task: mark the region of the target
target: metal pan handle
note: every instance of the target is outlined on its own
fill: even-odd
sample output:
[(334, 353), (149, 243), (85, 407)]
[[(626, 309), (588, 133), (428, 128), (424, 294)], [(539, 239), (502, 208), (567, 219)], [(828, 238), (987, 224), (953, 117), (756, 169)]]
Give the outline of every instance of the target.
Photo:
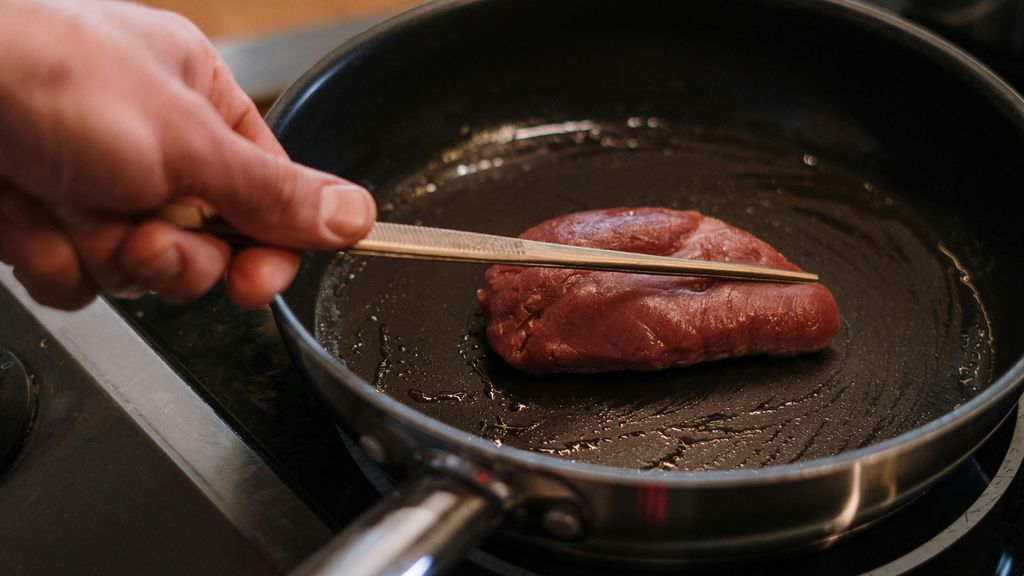
[(290, 576), (376, 576), (410, 574), (424, 575), (441, 573), (455, 564), (481, 539), (490, 532), (502, 517), (504, 509), (500, 501), (469, 482), (449, 474), (431, 472), (401, 486), (367, 511), (351, 525), (336, 536), (312, 557), (293, 571)]

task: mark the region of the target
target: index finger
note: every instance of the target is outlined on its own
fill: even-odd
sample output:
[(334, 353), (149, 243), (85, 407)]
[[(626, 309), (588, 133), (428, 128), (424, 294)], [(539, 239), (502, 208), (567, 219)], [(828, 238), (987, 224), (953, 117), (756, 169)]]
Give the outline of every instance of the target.
[(255, 104), (236, 82), (232, 73), (225, 62), (218, 57), (214, 65), (213, 78), (209, 100), (233, 131), (255, 144), (260, 148), (277, 156), (287, 158), (287, 154), (274, 135), (260, 114)]

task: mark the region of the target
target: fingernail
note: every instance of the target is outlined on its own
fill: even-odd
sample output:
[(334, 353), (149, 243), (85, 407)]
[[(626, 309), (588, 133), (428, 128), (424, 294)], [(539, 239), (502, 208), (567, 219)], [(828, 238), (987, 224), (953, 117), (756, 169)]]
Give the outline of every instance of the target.
[(177, 248), (170, 248), (162, 255), (157, 259), (151, 263), (135, 270), (136, 276), (143, 280), (150, 281), (174, 277), (180, 272), (181, 266), (181, 259)]
[(372, 199), (366, 190), (354, 184), (335, 184), (324, 188), (322, 192), (321, 203), (321, 218), (328, 230), (342, 241), (351, 241), (354, 236), (365, 230), (372, 215)]
[(119, 287), (109, 290), (104, 290), (104, 293), (114, 298), (122, 300), (135, 300), (139, 299), (148, 293), (147, 287), (137, 284), (132, 284)]

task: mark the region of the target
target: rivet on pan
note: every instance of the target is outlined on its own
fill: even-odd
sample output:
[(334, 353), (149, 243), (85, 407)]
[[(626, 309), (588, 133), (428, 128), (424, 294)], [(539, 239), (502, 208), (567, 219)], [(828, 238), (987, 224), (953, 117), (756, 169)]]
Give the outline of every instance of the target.
[(557, 507), (548, 510), (543, 516), (542, 521), (543, 528), (549, 533), (555, 536), (563, 538), (574, 538), (580, 535), (582, 528), (582, 523), (578, 516), (570, 510), (561, 507)]
[(379, 464), (383, 464), (387, 458), (387, 451), (385, 446), (379, 439), (374, 436), (368, 434), (359, 437), (359, 444), (366, 453), (368, 457)]
[(512, 497), (512, 493), (510, 487), (502, 482), (494, 481), (488, 486), (492, 494), (493, 494), (501, 500), (506, 501)]

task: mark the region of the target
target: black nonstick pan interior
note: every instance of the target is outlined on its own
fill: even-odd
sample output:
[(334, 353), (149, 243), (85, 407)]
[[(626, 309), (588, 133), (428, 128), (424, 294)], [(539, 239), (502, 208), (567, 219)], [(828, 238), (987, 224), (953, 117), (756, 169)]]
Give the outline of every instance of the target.
[[(316, 304), (318, 340), (376, 389), (442, 422), (503, 444), (586, 462), (625, 467), (700, 470), (762, 467), (827, 456), (880, 442), (945, 414), (980, 391), (1019, 356), (1020, 235), (1014, 217), (1024, 170), (1007, 152), (1022, 146), (1003, 118), (969, 104), (980, 98), (969, 81), (950, 76), (941, 86), (926, 53), (878, 60), (867, 53), (885, 53), (885, 37), (832, 37), (828, 17), (784, 25), (802, 34), (775, 36), (772, 22), (804, 16), (745, 1), (738, 19), (722, 4), (675, 19), (671, 4), (611, 2), (597, 10), (569, 14), (573, 3), (559, 3), (535, 20), (527, 8), (496, 16), (469, 7), (435, 23), (430, 34), (408, 34), (376, 47), (373, 73), (340, 75), (318, 87), (338, 96), (306, 106), (298, 116), (279, 119), (278, 132), (295, 159), (349, 176), (375, 189), (383, 220), (513, 235), (546, 218), (590, 208), (650, 205), (699, 210), (765, 238), (797, 265), (820, 274), (839, 302), (844, 326), (829, 349), (797, 358), (743, 358), (660, 372), (534, 377), (513, 370), (489, 351), (481, 332), (485, 321), (474, 298), (486, 267), (339, 257), (330, 265)], [(617, 32), (597, 39), (585, 33), (590, 28)], [(362, 66), (358, 53), (340, 67)], [(529, 27), (528, 40), (512, 34)]]
[[(985, 386), (991, 377), (991, 333), (980, 298), (951, 253), (944, 253), (937, 235), (914, 217), (895, 188), (862, 177), (796, 146), (690, 124), (674, 130), (667, 119), (635, 117), (614, 121), (559, 124), (521, 129), (523, 140), (505, 144), (472, 145), (386, 189), (380, 197), (386, 220), (512, 235), (544, 219), (569, 212), (603, 207), (652, 205), (699, 210), (756, 233), (805, 268), (818, 272), (834, 290), (845, 320), (840, 334), (826, 351), (796, 359), (747, 358), (652, 373), (616, 373), (599, 376), (528, 375), (511, 368), (489, 350), (483, 334), (484, 319), (474, 296), (484, 267), (343, 257), (332, 268), (321, 295), (321, 342), (379, 390), (442, 421), (503, 444), (584, 461), (629, 467), (707, 469), (765, 466), (831, 455), (895, 436), (947, 412)], [(477, 139), (504, 139), (500, 129)]]

